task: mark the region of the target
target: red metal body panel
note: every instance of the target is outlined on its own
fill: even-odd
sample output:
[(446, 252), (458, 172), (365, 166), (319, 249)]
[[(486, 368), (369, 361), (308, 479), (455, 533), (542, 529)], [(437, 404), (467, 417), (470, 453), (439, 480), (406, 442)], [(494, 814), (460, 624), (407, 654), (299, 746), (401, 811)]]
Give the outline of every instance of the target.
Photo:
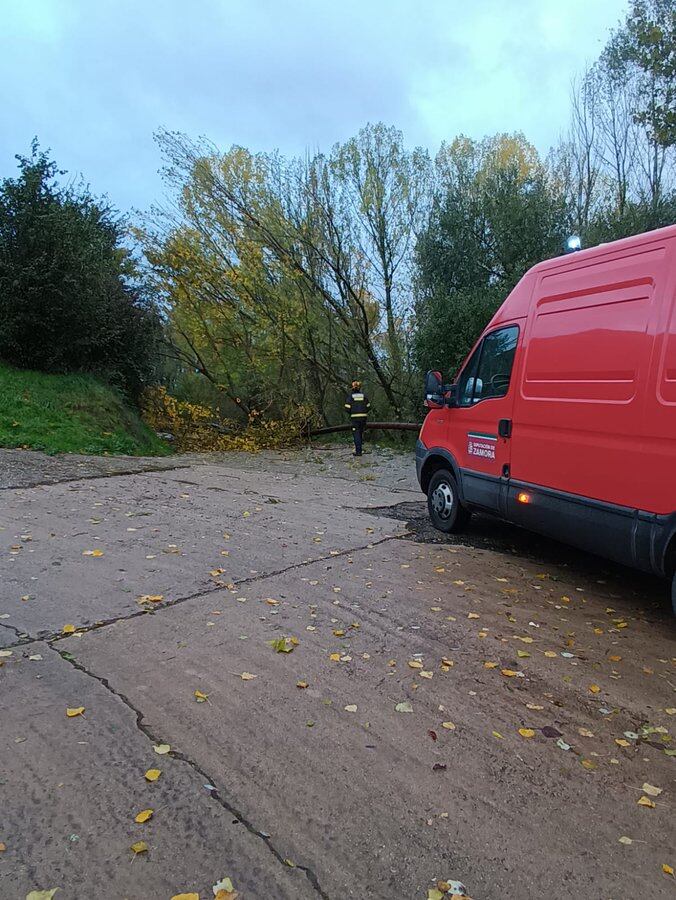
[[(461, 469), (500, 477), (508, 463), (510, 479), (650, 513), (676, 513), (676, 225), (653, 232), (543, 262), (526, 274), (498, 311), (480, 339), (497, 327), (518, 323), (520, 332), (508, 394), (502, 398), (483, 400), (470, 407), (430, 411), (420, 434), (424, 446), (448, 449)], [(495, 434), (501, 418), (513, 420), (512, 436), (495, 442), (495, 455), (468, 454), (468, 434), (477, 433)]]

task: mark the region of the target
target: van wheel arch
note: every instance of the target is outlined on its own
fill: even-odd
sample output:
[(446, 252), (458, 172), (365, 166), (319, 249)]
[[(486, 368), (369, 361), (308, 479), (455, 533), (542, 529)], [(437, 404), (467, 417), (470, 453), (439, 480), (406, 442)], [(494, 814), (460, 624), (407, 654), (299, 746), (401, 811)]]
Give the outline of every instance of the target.
[(439, 454), (433, 454), (426, 460), (421, 472), (420, 483), (422, 491), (427, 495), (431, 479), (438, 470), (445, 469), (450, 470), (454, 477), (458, 486), (460, 493), (462, 493), (457, 467), (451, 457)]
[(664, 571), (669, 581), (670, 585), (672, 609), (676, 616), (676, 532), (671, 538), (666, 550), (664, 558)]

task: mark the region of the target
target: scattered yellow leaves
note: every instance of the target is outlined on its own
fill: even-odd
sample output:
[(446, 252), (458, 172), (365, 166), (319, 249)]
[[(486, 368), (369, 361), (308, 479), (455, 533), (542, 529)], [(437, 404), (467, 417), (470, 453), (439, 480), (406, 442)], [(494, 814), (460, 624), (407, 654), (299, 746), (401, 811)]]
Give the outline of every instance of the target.
[(171, 900), (199, 900), (199, 894), (194, 892), (185, 893), (177, 894), (172, 896)]
[(669, 876), (674, 877), (674, 868), (671, 866), (667, 864), (662, 864), (662, 869), (663, 873)]
[(545, 651), (543, 656), (550, 658), (554, 658), (558, 656), (558, 654), (554, 651)]
[(591, 760), (587, 759), (581, 759), (581, 764), (585, 769), (592, 770), (596, 768), (596, 763)]
[(144, 776), (147, 781), (152, 782), (157, 781), (161, 774), (161, 770), (152, 768), (146, 771)]
[(161, 744), (157, 745), (154, 745), (153, 750), (159, 755), (164, 755), (169, 753), (171, 748), (169, 744)]
[(4, 842), (0, 842), (0, 853), (5, 852), (7, 848), (5, 843)]
[(134, 821), (138, 824), (142, 824), (152, 818), (154, 810), (150, 809), (144, 809), (135, 815)]
[(59, 889), (57, 888), (46, 890), (40, 890), (30, 891), (26, 896), (26, 900), (51, 900)]
[(590, 684), (588, 689), (591, 693), (595, 694), (599, 693), (601, 689), (598, 685), (594, 684)]
[(521, 736), (527, 739), (533, 738), (536, 732), (532, 729), (528, 728), (521, 728), (517, 730)]
[(484, 668), (489, 669), (497, 668), (499, 664), (496, 662), (489, 661), (485, 661), (483, 665)]
[(148, 844), (144, 841), (138, 841), (131, 845), (130, 849), (137, 855), (148, 851)]
[(534, 639), (532, 637), (528, 636), (516, 636), (517, 637), (515, 639), (519, 640), (524, 643), (529, 644), (533, 643)]
[(467, 618), (470, 619), (479, 619), (480, 617), (480, 615), (476, 613), (472, 612), (469, 612)]
[(71, 634), (75, 633), (76, 629), (75, 625), (71, 624), (67, 624), (63, 626), (62, 631), (63, 634)]
[(241, 680), (245, 681), (249, 681), (255, 679), (257, 676), (254, 674), (244, 671), (246, 672), (242, 672), (240, 676)]
[(305, 689), (309, 687), (309, 686), (308, 682), (304, 681), (299, 681), (296, 683), (296, 687), (300, 689)]
[(519, 674), (518, 673), (517, 671), (505, 668), (501, 670), (501, 674), (506, 677), (515, 677)]
[(420, 671), (419, 673), (420, 677), (427, 679), (431, 679), (433, 676), (433, 672), (431, 671)]
[(496, 738), (501, 740), (504, 739), (502, 735), (498, 732), (496, 731), (492, 731), (492, 735)]
[(83, 715), (85, 711), (85, 707), (81, 706), (82, 707), (68, 708), (66, 709), (66, 713), (67, 717), (75, 717)]
[(607, 657), (609, 660), (614, 662), (618, 662), (622, 660), (622, 657), (618, 655), (611, 655)]
[(208, 695), (199, 690), (194, 690), (194, 696), (197, 702), (200, 703), (206, 702), (208, 699)]
[(542, 705), (530, 703), (526, 703), (526, 707), (531, 710), (535, 710), (540, 711), (544, 709)]
[(655, 804), (649, 797), (645, 796), (641, 796), (637, 802), (639, 805), (650, 808), (655, 808)]
[(451, 730), (455, 730), (456, 728), (455, 724), (452, 721), (442, 722), (442, 726), (444, 729)]
[(340, 661), (341, 654), (339, 653), (331, 653), (329, 658), (333, 661)]
[(579, 728), (578, 729), (578, 733), (582, 736), (590, 738), (594, 738), (594, 734), (588, 729), (581, 727)]
[(344, 707), (345, 711), (352, 713), (356, 712), (358, 708), (356, 704), (349, 704)]
[(92, 550), (84, 551), (82, 555), (85, 556), (95, 557), (96, 558), (104, 556), (103, 550), (97, 549)]
[(630, 745), (629, 741), (625, 739), (615, 739), (615, 743), (619, 746), (624, 747), (629, 747)]
[(421, 661), (415, 660), (409, 660), (408, 662), (408, 666), (413, 669), (423, 669), (423, 664)]
[(517, 656), (520, 658), (530, 658), (531, 654), (527, 651), (521, 650), (517, 650)]
[(144, 603), (156, 603), (160, 602), (164, 599), (164, 595), (160, 594), (154, 595), (147, 594), (140, 596), (136, 601), (141, 604)]

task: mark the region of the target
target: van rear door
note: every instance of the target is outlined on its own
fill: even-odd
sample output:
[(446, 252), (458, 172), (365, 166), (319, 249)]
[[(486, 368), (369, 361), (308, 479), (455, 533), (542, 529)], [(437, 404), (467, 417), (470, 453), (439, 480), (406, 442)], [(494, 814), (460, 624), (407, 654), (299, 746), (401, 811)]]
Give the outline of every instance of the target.
[(459, 465), (463, 498), (466, 503), (500, 513), (502, 488), (506, 483), (509, 473), (513, 399), (512, 373), (520, 331), (518, 323), (511, 323), (493, 329), (485, 334), (468, 360), (457, 381), (456, 406), (449, 417), (449, 447)]

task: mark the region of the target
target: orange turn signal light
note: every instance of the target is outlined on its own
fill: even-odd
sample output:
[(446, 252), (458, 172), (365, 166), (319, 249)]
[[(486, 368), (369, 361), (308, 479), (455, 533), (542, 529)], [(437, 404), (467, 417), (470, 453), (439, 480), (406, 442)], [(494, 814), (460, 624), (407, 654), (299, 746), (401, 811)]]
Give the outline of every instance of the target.
[(517, 495), (518, 502), (522, 503), (527, 504), (531, 502), (531, 497), (528, 493), (522, 492)]

